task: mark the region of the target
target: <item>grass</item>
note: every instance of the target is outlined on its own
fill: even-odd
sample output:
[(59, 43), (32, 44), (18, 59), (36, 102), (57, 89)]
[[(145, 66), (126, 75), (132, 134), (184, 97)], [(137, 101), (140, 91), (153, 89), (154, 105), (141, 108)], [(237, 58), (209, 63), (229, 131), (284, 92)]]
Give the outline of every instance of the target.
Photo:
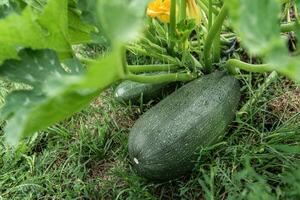
[[(160, 183), (150, 182), (136, 175), (130, 164), (127, 149), (127, 141), (129, 130), (135, 121), (150, 105), (124, 105), (117, 102), (113, 97), (111, 89), (104, 93), (83, 111), (21, 143), (19, 147), (14, 151), (4, 143), (3, 134), (1, 132), (0, 157), (0, 199), (141, 199), (188, 199), (300, 199), (300, 119), (299, 88), (292, 83), (280, 78), (267, 89), (255, 104), (251, 105), (251, 111), (240, 119), (233, 122), (224, 139), (217, 144), (199, 152), (199, 157), (191, 174), (170, 182)], [(249, 75), (241, 78), (243, 89), (243, 99), (241, 105), (254, 95), (258, 87), (267, 75)], [(2, 88), (8, 88), (5, 82)], [(8, 91), (2, 90), (3, 95)]]

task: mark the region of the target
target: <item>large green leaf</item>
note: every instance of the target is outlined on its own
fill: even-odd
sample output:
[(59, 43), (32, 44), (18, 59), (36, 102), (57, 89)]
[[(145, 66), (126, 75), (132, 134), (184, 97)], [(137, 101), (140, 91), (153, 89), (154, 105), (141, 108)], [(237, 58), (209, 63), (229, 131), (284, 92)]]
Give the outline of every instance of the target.
[(145, 13), (145, 9), (148, 1), (146, 0), (142, 1), (138, 0), (110, 0), (108, 1), (98, 1), (98, 15), (100, 20), (101, 26), (103, 30), (112, 42), (126, 42), (131, 41), (136, 39), (140, 28), (141, 30), (142, 19)]
[(280, 25), (279, 20), (280, 2), (275, 0), (230, 0), (229, 5), (232, 22), (241, 39), (242, 43), (250, 53), (263, 57), (266, 62), (271, 65), (271, 69), (279, 72), (300, 83), (300, 58), (290, 56), (284, 41), (280, 35)]
[(287, 49), (280, 46), (276, 48), (273, 48), (271, 52), (268, 55), (265, 60), (268, 62), (273, 69), (287, 76), (293, 80), (300, 83), (300, 56), (290, 56)]
[[(7, 58), (11, 58), (10, 54), (17, 54), (17, 51), (21, 48), (25, 48), (29, 47), (33, 49), (43, 49), (47, 48), (56, 50), (62, 57), (69, 57), (71, 54), (71, 47), (69, 43), (68, 31), (67, 14), (67, 0), (49, 0), (42, 13), (40, 14), (36, 12), (28, 5), (20, 14), (14, 12), (4, 18), (0, 19), (0, 44), (10, 48), (9, 55), (7, 52)], [(4, 53), (1, 55), (0, 64), (4, 60), (6, 55)], [(15, 47), (14, 53), (12, 51), (12, 47)]]
[[(69, 35), (70, 27), (80, 21), (74, 16), (70, 17), (70, 11), (68, 14), (66, 0), (49, 0), (42, 12), (33, 11), (30, 7), (25, 8), (21, 14), (11, 14), (0, 21), (0, 43), (4, 43), (8, 48), (15, 47), (22, 48), (17, 55), (10, 52), (10, 57), (18, 57), (18, 59), (5, 60), (0, 67), (0, 76), (14, 82), (22, 83), (26, 89), (12, 92), (7, 96), (6, 103), (1, 109), (0, 114), (3, 120), (7, 120), (7, 124), (5, 130), (8, 141), (15, 144), (22, 137), (31, 135), (31, 134), (68, 117), (85, 107), (92, 100), (103, 90), (111, 84), (119, 80), (123, 79), (125, 75), (122, 56), (124, 52), (123, 46), (125, 42), (133, 39), (139, 32), (141, 28), (141, 17), (147, 3), (136, 0), (123, 2), (115, 0), (109, 1), (89, 1), (90, 3), (97, 2), (94, 7), (96, 12), (94, 13), (97, 19), (102, 22), (105, 31), (113, 44), (110, 52), (102, 58), (90, 63), (85, 71), (78, 61), (71, 59), (65, 60), (61, 63), (58, 56), (67, 52), (70, 47)], [(83, 31), (84, 36), (76, 33), (72, 37), (71, 41), (79, 41), (86, 37), (90, 27), (82, 23), (75, 32), (79, 30)], [(73, 6), (76, 1), (70, 0), (68, 1)], [(67, 14), (72, 21), (68, 23)], [(46, 48), (49, 50), (36, 50)]]
[[(112, 43), (127, 42), (137, 38), (136, 37), (139, 32), (136, 30), (141, 28), (142, 20), (148, 0), (143, 1), (137, 0), (111, 0), (107, 1), (97, 0), (79, 0), (78, 3), (78, 7), (82, 12), (82, 17), (84, 21), (97, 27), (100, 34), (109, 39), (111, 44)], [(103, 39), (98, 37), (97, 41), (103, 43)]]
[(0, 64), (5, 60), (7, 59), (18, 58), (17, 52), (15, 47), (9, 45), (3, 44), (0, 43)]
[(7, 60), (0, 67), (0, 76), (15, 82), (23, 83), (29, 86), (27, 90), (15, 91), (7, 96), (6, 103), (2, 108), (0, 114), (2, 120), (8, 120), (5, 130), (8, 141), (13, 144), (16, 144), (20, 137), (27, 136), (46, 127), (66, 118), (79, 111), (87, 105), (104, 89), (114, 82), (123, 78), (124, 74), (120, 52), (120, 48), (116, 48), (116, 50), (102, 59), (96, 61), (89, 66), (86, 72), (76, 60), (68, 60), (61, 65), (57, 56), (52, 50), (29, 50), (31, 49), (22, 50), (19, 55), (20, 60)]
[(38, 19), (38, 23), (45, 29), (44, 31), (46, 35), (45, 42), (46, 48), (50, 48), (55, 50), (61, 54), (68, 55), (71, 51), (69, 35), (68, 34), (68, 0), (48, 0), (43, 12), (39, 17)]
[(92, 26), (88, 24), (83, 23), (81, 19), (80, 20), (80, 16), (75, 13), (71, 11), (69, 11), (68, 14), (69, 32), (70, 40), (72, 44), (76, 44), (89, 43), (93, 41), (92, 34), (94, 31), (95, 33), (95, 27)]
[(84, 21), (99, 28), (100, 27), (99, 23), (99, 19), (96, 10), (97, 12), (97, 0), (79, 0), (77, 4), (78, 8), (82, 11), (82, 15), (81, 16)]
[(250, 53), (255, 54), (265, 54), (273, 45), (277, 43), (280, 33), (280, 27), (278, 22), (278, 18), (280, 10), (280, 5), (278, 1), (274, 0), (230, 0), (228, 4), (230, 9), (231, 19), (235, 28), (239, 35), (244, 46), (248, 49)]

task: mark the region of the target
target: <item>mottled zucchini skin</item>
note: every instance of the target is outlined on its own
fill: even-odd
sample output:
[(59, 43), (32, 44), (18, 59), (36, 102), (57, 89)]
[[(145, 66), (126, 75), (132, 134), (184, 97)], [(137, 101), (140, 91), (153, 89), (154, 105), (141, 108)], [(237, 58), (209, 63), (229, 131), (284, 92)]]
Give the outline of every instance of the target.
[(149, 101), (158, 97), (161, 97), (163, 94), (165, 89), (169, 88), (170, 83), (156, 84), (141, 83), (130, 81), (123, 81), (115, 90), (114, 94), (116, 99), (120, 102), (126, 102), (126, 103), (130, 101), (133, 103), (139, 103), (142, 97), (143, 102), (145, 103)]
[(129, 155), (134, 167), (139, 174), (149, 179), (158, 180), (167, 180), (174, 179), (192, 170), (197, 158), (196, 152), (202, 147), (206, 147), (224, 136), (225, 132), (235, 115), (240, 98), (240, 87), (238, 81), (224, 72), (216, 72), (202, 77), (187, 84), (167, 97), (149, 110), (137, 120), (130, 133), (129, 138)]

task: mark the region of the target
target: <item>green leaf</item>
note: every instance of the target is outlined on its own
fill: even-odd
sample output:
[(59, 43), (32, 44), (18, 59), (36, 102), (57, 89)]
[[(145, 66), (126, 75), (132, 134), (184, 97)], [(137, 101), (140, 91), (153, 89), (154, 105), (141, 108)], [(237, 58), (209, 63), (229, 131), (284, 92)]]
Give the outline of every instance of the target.
[(0, 68), (0, 75), (5, 77), (14, 82), (23, 83), (33, 87), (35, 89), (39, 89), (45, 85), (46, 85), (48, 81), (47, 77), (50, 77), (54, 79), (59, 78), (63, 75), (67, 73), (64, 68), (62, 68), (57, 58), (55, 53), (51, 51), (37, 51), (28, 50), (19, 52), (19, 56), (23, 61), (15, 60), (9, 60), (3, 64)]
[(81, 21), (80, 16), (79, 16), (75, 13), (71, 11), (69, 11), (68, 14), (68, 20), (69, 32), (70, 40), (72, 44), (76, 44), (89, 43), (93, 41), (92, 36), (92, 32), (96, 31), (95, 30), (95, 27), (92, 26), (84, 23)]
[(266, 58), (265, 60), (268, 62), (273, 69), (297, 82), (300, 83), (300, 56), (290, 56), (287, 49), (280, 46), (276, 48), (273, 48), (272, 50)]
[(260, 55), (264, 54), (276, 44), (280, 38), (280, 26), (278, 22), (280, 10), (280, 5), (278, 1), (272, 0), (234, 0), (230, 0), (228, 4), (230, 9), (230, 13), (233, 24), (241, 39), (242, 44), (248, 49), (250, 53)]
[(98, 1), (97, 10), (98, 16), (100, 20), (101, 26), (106, 35), (113, 43), (124, 42), (128, 42), (136, 39), (138, 35), (141, 30), (143, 17), (145, 15), (145, 11), (147, 4), (147, 0), (143, 1), (137, 0), (111, 0), (107, 1)]
[(269, 64), (271, 69), (287, 76), (295, 81), (300, 82), (300, 60), (299, 56), (294, 57), (290, 56), (284, 41), (280, 38), (280, 23), (279, 25), (280, 1), (270, 0), (230, 0), (229, 6), (231, 18), (234, 26), (240, 37), (242, 43), (250, 53), (263, 57), (265, 61)]
[(100, 27), (99, 23), (99, 19), (97, 15), (97, 0), (79, 0), (77, 4), (78, 10), (79, 8), (82, 12), (82, 14), (81, 16), (84, 21), (99, 28)]
[[(70, 57), (71, 53), (71, 47), (69, 43), (68, 33), (67, 12), (67, 0), (49, 0), (47, 5), (44, 8), (44, 10), (41, 15), (34, 11), (31, 7), (27, 6), (22, 12), (21, 14), (13, 13), (4, 18), (0, 20), (0, 44), (10, 48), (9, 51), (8, 58), (10, 58), (12, 54), (16, 55), (19, 49), (29, 47), (33, 49), (43, 49), (47, 48), (57, 50), (61, 57)], [(2, 60), (5, 60), (5, 55), (2, 55)], [(13, 53), (12, 47), (16, 48)]]
[(47, 4), (44, 8), (44, 10), (42, 14), (38, 19), (39, 24), (40, 24), (47, 30), (43, 30), (46, 32), (45, 44), (46, 42), (46, 48), (50, 48), (55, 50), (62, 54), (66, 55), (70, 54), (71, 49), (70, 44), (68, 32), (68, 0), (48, 0)]
[(5, 130), (7, 140), (12, 144), (17, 144), (18, 140), (24, 136), (28, 136), (68, 117), (84, 108), (87, 105), (103, 90), (116, 81), (124, 77), (124, 71), (122, 65), (121, 53), (121, 48), (115, 48), (115, 50), (103, 58), (94, 62), (89, 66), (86, 72), (78, 61), (70, 59), (61, 64), (56, 54), (51, 50), (22, 50), (19, 54), (20, 60), (7, 60), (0, 67), (0, 76), (8, 79), (12, 81), (22, 83), (30, 86), (27, 90), (15, 91), (7, 96), (6, 103), (0, 111), (0, 116), (4, 119), (8, 120)]
[(16, 53), (16, 48), (12, 46), (4, 44), (0, 44), (0, 64), (1, 64), (7, 59), (9, 59), (18, 58), (17, 51)]

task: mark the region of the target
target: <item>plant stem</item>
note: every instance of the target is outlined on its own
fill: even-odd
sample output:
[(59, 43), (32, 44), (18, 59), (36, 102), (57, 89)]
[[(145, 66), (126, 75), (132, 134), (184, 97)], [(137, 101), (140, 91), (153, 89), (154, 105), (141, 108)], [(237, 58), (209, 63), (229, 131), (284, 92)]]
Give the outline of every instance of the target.
[[(209, 7), (209, 2), (208, 4), (207, 0), (198, 0), (198, 2), (201, 1), (199, 2), (203, 2), (203, 4), (207, 7)], [(216, 15), (220, 14), (219, 13), (219, 12), (216, 8), (212, 6), (212, 12)]]
[(213, 25), (209, 31), (204, 45), (204, 62), (207, 74), (208, 72), (209, 74), (212, 70), (212, 68), (211, 55), (210, 55), (212, 47), (213, 42), (218, 33), (219, 33), (223, 23), (228, 13), (228, 10), (226, 4), (224, 4), (222, 8)]
[(146, 83), (156, 83), (154, 84), (169, 82), (175, 82), (180, 81), (185, 82), (190, 81), (196, 78), (197, 77), (195, 74), (185, 73), (173, 73), (154, 75), (147, 76), (143, 75), (137, 75), (129, 73), (129, 74), (126, 75), (125, 79), (137, 82)]
[(209, 4), (208, 8), (209, 12), (208, 19), (208, 32), (210, 30), (212, 25), (213, 19), (212, 4), (212, 0), (209, 0)]
[(208, 9), (206, 5), (200, 0), (197, 0), (197, 2), (201, 9), (202, 9), (206, 16), (208, 16)]
[(186, 19), (186, 0), (180, 0), (180, 21), (181, 21)]
[(214, 38), (213, 47), (213, 59), (215, 63), (218, 63), (220, 61), (221, 53), (221, 30), (219, 30), (219, 31), (215, 39)]
[(241, 61), (236, 59), (230, 59), (226, 62), (225, 66), (231, 74), (236, 75), (237, 73), (236, 68), (241, 69), (249, 72), (253, 72), (262, 73), (272, 71), (270, 65), (266, 64), (251, 64), (244, 62)]
[(127, 74), (128, 72), (127, 63), (127, 59), (126, 54), (127, 50), (126, 50), (125, 46), (123, 46), (121, 47), (122, 57), (122, 65), (125, 73)]
[(131, 65), (127, 66), (129, 72), (134, 73), (153, 72), (160, 71), (170, 71), (175, 70), (180, 68), (180, 66), (171, 64), (162, 64), (160, 65)]
[(258, 101), (258, 100), (262, 95), (267, 88), (268, 88), (270, 84), (276, 80), (278, 76), (277, 72), (273, 71), (266, 79), (264, 82), (255, 93), (247, 102), (239, 111), (237, 114), (238, 117), (240, 117), (245, 114), (248, 114), (251, 109), (251, 107), (254, 103)]
[(174, 46), (174, 40), (173, 42), (176, 32), (176, 0), (171, 0), (170, 15), (169, 33), (170, 45), (170, 49), (173, 50)]

